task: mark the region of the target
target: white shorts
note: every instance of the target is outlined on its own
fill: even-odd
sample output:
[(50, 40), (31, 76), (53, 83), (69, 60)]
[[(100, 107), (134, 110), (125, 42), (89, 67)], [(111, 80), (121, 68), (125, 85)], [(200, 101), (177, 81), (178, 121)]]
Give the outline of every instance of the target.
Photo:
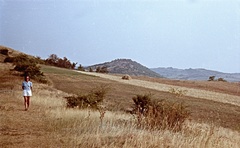
[(23, 90), (23, 96), (32, 96), (32, 91), (30, 90)]

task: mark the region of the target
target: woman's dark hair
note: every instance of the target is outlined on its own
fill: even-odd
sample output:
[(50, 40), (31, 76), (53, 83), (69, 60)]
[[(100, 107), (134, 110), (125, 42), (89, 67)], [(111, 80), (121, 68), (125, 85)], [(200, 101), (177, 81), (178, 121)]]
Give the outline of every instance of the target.
[(30, 79), (29, 75), (24, 75), (24, 80), (28, 79), (27, 78), (28, 76), (30, 81)]

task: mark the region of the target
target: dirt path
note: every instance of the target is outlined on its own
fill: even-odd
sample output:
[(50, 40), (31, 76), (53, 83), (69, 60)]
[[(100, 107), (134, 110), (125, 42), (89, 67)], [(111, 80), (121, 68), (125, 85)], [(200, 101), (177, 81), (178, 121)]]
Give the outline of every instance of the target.
[(1, 93), (0, 96), (0, 147), (4, 148), (7, 147), (45, 147), (46, 145), (46, 141), (48, 141), (48, 132), (45, 127), (46, 127), (47, 122), (44, 120), (46, 119), (44, 110), (39, 106), (31, 103), (29, 111), (24, 111), (23, 99), (21, 96), (22, 91), (15, 91), (17, 92), (13, 92)]
[(168, 92), (172, 89), (185, 91), (184, 92), (184, 95), (187, 96), (199, 98), (203, 99), (212, 100), (217, 102), (226, 103), (233, 105), (240, 106), (240, 97), (238, 96), (221, 93), (210, 91), (203, 90), (190, 88), (178, 86), (171, 85), (158, 83), (156, 82), (152, 82), (141, 80), (134, 79), (128, 80), (124, 80), (120, 78), (122, 77), (105, 74), (89, 72), (84, 72), (76, 71), (78, 72), (89, 75), (92, 75), (119, 82), (132, 85), (137, 86), (148, 88), (161, 91)]

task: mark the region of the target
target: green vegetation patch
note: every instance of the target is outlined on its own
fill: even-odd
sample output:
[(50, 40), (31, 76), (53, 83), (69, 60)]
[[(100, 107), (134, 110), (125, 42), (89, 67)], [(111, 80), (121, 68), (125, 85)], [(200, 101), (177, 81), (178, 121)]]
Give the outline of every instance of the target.
[(47, 74), (47, 73), (50, 74), (66, 75), (67, 76), (82, 76), (93, 77), (97, 77), (95, 76), (88, 75), (78, 72), (77, 72), (73, 70), (63, 68), (53, 67), (55, 66), (50, 66), (42, 65), (41, 68), (42, 71)]

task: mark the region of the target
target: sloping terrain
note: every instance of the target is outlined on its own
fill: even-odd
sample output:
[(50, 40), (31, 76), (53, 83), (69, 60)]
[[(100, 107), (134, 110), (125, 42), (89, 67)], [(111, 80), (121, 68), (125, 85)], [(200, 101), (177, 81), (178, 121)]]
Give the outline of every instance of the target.
[[(165, 99), (172, 102), (181, 102), (188, 106), (191, 113), (191, 118), (198, 121), (210, 123), (214, 123), (221, 126), (230, 128), (239, 129), (240, 118), (239, 101), (239, 96), (223, 93), (211, 91), (206, 91), (202, 89), (183, 87), (178, 87), (173, 85), (164, 85), (164, 83), (155, 82), (151, 82), (147, 80), (142, 81), (135, 78), (129, 81), (125, 80), (122, 80), (120, 75), (116, 76), (105, 74), (94, 73), (86, 72), (78, 72), (61, 69), (57, 68), (43, 67), (43, 71), (52, 82), (53, 86), (58, 89), (72, 94), (84, 94), (88, 92), (92, 89), (99, 86), (105, 86), (109, 87), (109, 91), (105, 101), (105, 105), (109, 110), (114, 111), (125, 111), (129, 109), (133, 104), (132, 97), (140, 94), (152, 93), (155, 99)], [(171, 89), (187, 91), (186, 94), (180, 96), (171, 91)], [(149, 85), (150, 87), (146, 87)]]
[[(239, 131), (240, 115), (239, 106), (199, 98), (184, 96), (179, 97), (171, 93), (127, 84), (113, 80), (109, 80), (108, 75), (99, 76), (92, 76), (86, 73), (82, 74), (75, 71), (47, 66), (41, 66), (43, 70), (51, 82), (51, 86), (39, 84), (33, 81), (34, 87), (33, 94), (29, 111), (24, 111), (23, 100), (20, 86), (22, 79), (9, 71), (10, 65), (1, 63), (1, 89), (4, 93), (0, 94), (1, 99), (0, 102), (0, 147), (125, 147), (147, 147), (151, 146), (176, 147), (182, 146), (187, 147), (227, 147), (231, 146), (236, 147), (239, 143), (240, 136), (238, 132), (218, 127), (219, 126), (230, 128)], [(183, 102), (187, 105), (191, 112), (191, 119), (200, 123), (191, 122), (186, 125), (183, 132), (179, 133), (173, 133), (169, 131), (161, 131), (151, 132), (137, 129), (133, 126), (130, 126), (126, 123), (131, 123), (132, 117), (126, 115), (121, 112), (130, 107), (133, 103), (131, 98), (137, 94), (149, 93), (153, 93), (156, 99), (161, 98), (167, 99), (170, 101), (176, 101)], [(104, 103), (108, 109), (103, 121), (103, 127), (99, 126), (100, 122), (98, 112), (81, 111), (68, 109), (65, 109), (65, 103), (63, 100), (64, 96), (81, 93), (83, 94), (100, 85), (109, 86), (110, 89)], [(66, 92), (71, 94), (63, 93)]]
[(121, 77), (111, 75), (96, 73), (94, 73), (80, 72), (85, 74), (97, 76), (112, 80), (132, 85), (156, 90), (161, 91), (168, 92), (172, 90), (170, 89), (181, 90), (185, 90), (185, 93), (181, 95), (204, 99), (208, 99), (213, 101), (235, 105), (240, 107), (240, 96), (231, 95), (227, 94), (214, 92), (210, 91), (202, 90), (191, 88), (184, 87), (180, 86), (176, 86), (167, 84), (163, 84), (155, 82), (146, 81), (142, 80), (138, 80), (134, 79), (126, 81), (121, 79)]
[(98, 68), (96, 67), (107, 67), (107, 69), (109, 73), (122, 74), (127, 74), (137, 76), (141, 76), (158, 77), (162, 77), (159, 74), (140, 64), (136, 62), (131, 60), (132, 59), (116, 59), (118, 60), (113, 60), (113, 61), (100, 64), (93, 65), (86, 68), (88, 69), (92, 68), (94, 70)]
[(170, 67), (168, 68), (164, 68), (158, 67), (160, 68), (152, 68), (150, 69), (157, 73), (163, 76), (164, 77), (171, 79), (182, 80), (203, 80), (207, 81), (208, 80), (210, 76), (215, 76), (216, 79), (221, 78), (230, 82), (240, 82), (240, 73), (226, 73), (215, 71), (203, 69), (179, 69)]
[[(217, 83), (207, 83), (176, 81), (171, 81), (167, 79), (163, 79), (146, 77), (134, 77), (130, 80), (122, 80), (120, 75), (116, 76), (105, 74), (82, 72), (42, 65), (41, 69), (47, 77), (49, 81), (49, 85), (39, 84), (33, 80), (33, 94), (29, 111), (24, 111), (23, 101), (21, 87), (22, 78), (18, 74), (11, 70), (14, 67), (10, 64), (0, 62), (0, 129), (0, 147), (160, 147), (223, 147), (238, 147), (240, 139), (240, 114), (238, 84), (225, 82)], [(132, 98), (137, 95), (148, 93), (153, 94), (153, 99), (165, 99), (172, 102), (180, 102), (187, 106), (192, 114), (181, 132), (175, 133), (167, 130), (161, 131), (149, 131), (136, 128), (136, 125), (132, 124), (134, 120), (133, 115), (126, 114), (125, 111), (132, 107), (133, 103)], [(106, 112), (101, 123), (99, 113), (87, 110), (70, 109), (66, 109), (66, 103), (64, 97), (72, 95), (84, 94), (99, 86), (105, 86), (109, 88), (107, 95), (103, 103), (106, 108)], [(180, 95), (173, 91), (184, 90)], [(223, 90), (226, 85), (227, 89)]]

